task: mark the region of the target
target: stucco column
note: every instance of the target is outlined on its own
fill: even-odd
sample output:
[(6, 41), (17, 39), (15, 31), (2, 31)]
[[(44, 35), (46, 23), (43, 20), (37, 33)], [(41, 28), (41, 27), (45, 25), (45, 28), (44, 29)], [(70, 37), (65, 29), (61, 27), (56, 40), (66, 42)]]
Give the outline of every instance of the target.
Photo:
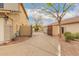
[(0, 44), (4, 43), (4, 22), (5, 22), (4, 18), (0, 18)]
[(8, 24), (8, 20), (10, 20), (6, 17), (5, 19), (4, 17), (4, 42), (7, 43), (11, 40), (11, 33), (12, 27), (11, 29), (11, 24)]
[(11, 37), (9, 36), (11, 36), (10, 32), (11, 28), (10, 30), (10, 25), (7, 24), (8, 18), (6, 20), (3, 16), (3, 18), (0, 18), (0, 44), (4, 43), (8, 43), (11, 39)]

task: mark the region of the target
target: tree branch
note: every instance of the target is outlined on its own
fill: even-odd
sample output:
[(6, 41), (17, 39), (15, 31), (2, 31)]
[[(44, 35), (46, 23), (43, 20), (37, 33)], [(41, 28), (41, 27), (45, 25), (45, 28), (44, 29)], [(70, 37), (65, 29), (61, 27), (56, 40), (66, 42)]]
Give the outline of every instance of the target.
[(53, 13), (44, 9), (42, 9), (43, 11), (51, 15), (55, 18), (57, 17), (53, 14), (55, 13)]
[[(63, 13), (61, 15), (62, 18), (67, 12), (71, 8), (72, 4), (70, 5), (68, 7), (66, 6), (63, 7), (67, 9), (63, 9)], [(67, 7), (67, 8), (66, 7)]]

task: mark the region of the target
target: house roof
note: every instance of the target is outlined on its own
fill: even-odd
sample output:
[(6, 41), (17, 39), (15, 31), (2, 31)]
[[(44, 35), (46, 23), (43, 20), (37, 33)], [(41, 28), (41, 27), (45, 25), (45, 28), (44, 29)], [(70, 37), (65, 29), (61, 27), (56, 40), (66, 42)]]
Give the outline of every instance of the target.
[[(64, 25), (70, 24), (79, 23), (79, 16), (74, 17), (70, 18), (69, 18), (61, 21), (61, 24)], [(54, 23), (52, 24), (54, 25), (58, 25), (58, 23), (56, 22)]]

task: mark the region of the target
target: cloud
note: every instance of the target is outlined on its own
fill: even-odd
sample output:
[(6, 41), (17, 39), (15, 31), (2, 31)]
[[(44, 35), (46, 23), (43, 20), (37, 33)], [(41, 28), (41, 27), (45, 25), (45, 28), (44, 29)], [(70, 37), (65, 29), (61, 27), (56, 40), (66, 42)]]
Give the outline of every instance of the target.
[[(41, 20), (42, 18), (43, 20), (44, 25), (48, 25), (51, 24), (56, 21), (54, 17), (53, 19), (53, 17), (46, 14), (40, 13), (40, 11), (39, 13), (40, 9), (26, 9), (26, 10), (28, 14), (30, 19), (30, 23), (33, 24), (34, 22), (33, 21), (33, 17), (39, 18), (37, 17), (42, 16)], [(75, 10), (72, 10), (66, 13), (66, 15), (62, 18), (64, 19), (71, 18), (79, 15), (79, 7), (75, 7)], [(50, 21), (49, 22), (49, 20), (50, 20)]]
[(49, 16), (39, 12), (40, 9), (27, 9), (28, 15), (29, 15), (30, 23), (33, 24), (34, 23), (33, 20), (34, 17), (38, 19), (41, 15), (42, 22), (43, 20), (43, 25), (47, 25), (46, 26), (53, 23), (54, 22), (52, 17), (49, 17)]
[[(41, 15), (44, 19), (55, 19), (53, 17), (46, 14), (40, 13), (40, 11), (39, 13), (40, 9), (29, 9), (27, 10), (29, 15), (31, 16), (35, 15), (36, 16), (40, 15), (39, 16)], [(65, 16), (63, 17), (66, 18), (72, 18), (70, 17), (78, 16), (79, 14), (79, 7), (75, 7), (76, 10), (71, 11), (67, 12)]]
[(74, 12), (67, 12), (65, 16), (64, 15), (64, 19), (71, 18), (76, 16), (78, 15)]
[(50, 16), (39, 12), (41, 10), (39, 9), (28, 9), (27, 11), (29, 16), (34, 18), (34, 17), (38, 19), (41, 15), (41, 19), (44, 19), (42, 20), (46, 19), (50, 19), (54, 20), (54, 18), (52, 17), (48, 17)]

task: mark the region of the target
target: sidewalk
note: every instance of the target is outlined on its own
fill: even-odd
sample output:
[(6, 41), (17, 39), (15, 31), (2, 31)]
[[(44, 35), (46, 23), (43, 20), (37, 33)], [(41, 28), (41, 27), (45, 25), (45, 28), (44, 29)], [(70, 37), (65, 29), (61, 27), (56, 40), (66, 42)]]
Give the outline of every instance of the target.
[[(59, 41), (61, 50), (61, 56), (79, 56), (79, 40), (75, 41), (67, 42), (66, 43), (64, 39), (60, 39)], [(55, 36), (52, 38), (58, 39), (57, 35), (55, 38)]]
[(54, 56), (58, 55), (58, 41), (57, 40), (52, 38), (52, 37), (40, 32), (36, 32), (38, 33), (33, 33), (33, 36), (29, 38), (25, 37), (16, 38), (19, 39), (24, 40), (22, 41), (17, 42), (18, 41), (17, 39), (16, 44), (15, 42), (13, 43), (9, 43), (8, 45), (0, 46), (0, 55), (4, 55), (2, 56), (6, 55), (5, 56), (9, 55), (16, 56)]
[(64, 56), (79, 56), (79, 41), (72, 41), (69, 43), (62, 40), (61, 39), (62, 44), (61, 42), (61, 52), (62, 50), (61, 55)]

